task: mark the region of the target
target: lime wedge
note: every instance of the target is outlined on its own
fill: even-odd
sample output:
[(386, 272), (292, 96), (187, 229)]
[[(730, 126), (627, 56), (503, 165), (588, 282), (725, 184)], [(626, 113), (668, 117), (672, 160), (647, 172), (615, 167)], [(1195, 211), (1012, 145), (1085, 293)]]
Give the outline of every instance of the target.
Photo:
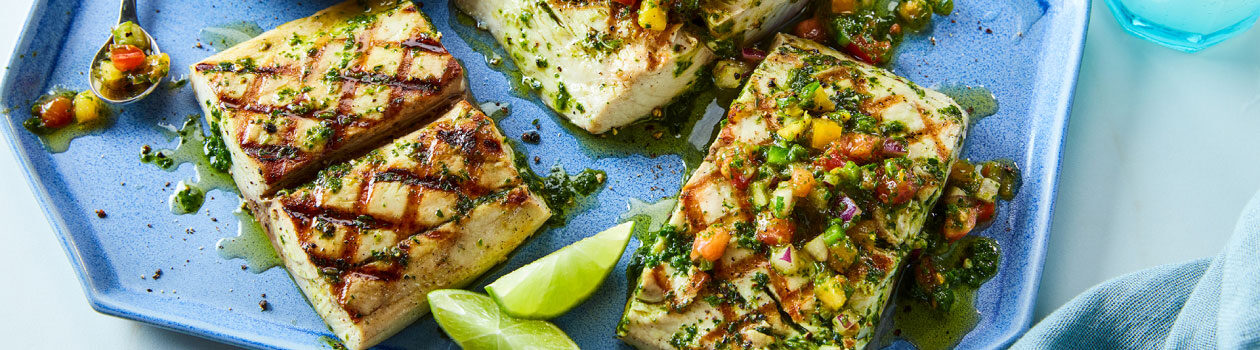
[(566, 312), (586, 299), (595, 291), (621, 258), (634, 227), (634, 222), (626, 222), (563, 248), (512, 272), (486, 286), (486, 290), (506, 313), (515, 317), (533, 319), (549, 319)]
[(503, 314), (492, 299), (482, 294), (463, 290), (446, 289), (433, 291), (427, 295), (434, 318), (445, 332), (465, 350), (493, 349), (566, 350), (580, 348), (560, 329), (548, 321), (516, 319)]

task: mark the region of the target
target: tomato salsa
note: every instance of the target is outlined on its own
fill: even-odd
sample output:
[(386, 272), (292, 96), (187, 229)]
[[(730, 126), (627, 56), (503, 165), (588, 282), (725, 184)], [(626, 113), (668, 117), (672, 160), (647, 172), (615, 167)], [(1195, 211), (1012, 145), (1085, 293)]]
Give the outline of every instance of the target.
[(891, 61), (895, 49), (901, 42), (905, 34), (922, 31), (928, 27), (934, 14), (944, 16), (953, 12), (953, 0), (830, 0), (821, 2), (814, 17), (799, 21), (793, 29), (794, 34), (822, 43), (828, 43), (860, 60), (876, 65), (882, 65)]
[(30, 110), (32, 117), (23, 122), (24, 127), (35, 134), (44, 135), (72, 125), (92, 126), (100, 123), (107, 114), (107, 110), (102, 102), (89, 91), (76, 92), (68, 90), (55, 91), (40, 98), (33, 104)]
[(143, 92), (166, 76), (169, 70), (169, 56), (164, 53), (156, 53), (150, 46), (150, 40), (142, 29), (135, 23), (127, 21), (112, 29), (112, 37), (108, 58), (101, 60), (92, 71), (92, 83), (105, 98), (116, 100), (122, 100)]

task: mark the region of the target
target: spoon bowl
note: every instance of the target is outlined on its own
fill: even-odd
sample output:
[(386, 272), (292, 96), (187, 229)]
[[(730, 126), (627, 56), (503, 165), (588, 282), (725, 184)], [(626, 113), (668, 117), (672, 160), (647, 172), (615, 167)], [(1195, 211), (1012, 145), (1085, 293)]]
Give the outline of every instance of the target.
[[(108, 40), (102, 45), (93, 58), (90, 64), (88, 78), (91, 91), (102, 100), (114, 104), (127, 104), (143, 98), (153, 92), (161, 81), (154, 82), (143, 91), (137, 93), (132, 92), (131, 96), (127, 96), (122, 99), (115, 99), (105, 95), (101, 91), (100, 81), (96, 78), (100, 63), (104, 60), (109, 58), (110, 49), (114, 42), (112, 33)], [(157, 42), (139, 23), (136, 13), (135, 0), (122, 0), (118, 23), (121, 24), (129, 21), (137, 24), (137, 26), (147, 39), (149, 48), (149, 55), (162, 54)]]

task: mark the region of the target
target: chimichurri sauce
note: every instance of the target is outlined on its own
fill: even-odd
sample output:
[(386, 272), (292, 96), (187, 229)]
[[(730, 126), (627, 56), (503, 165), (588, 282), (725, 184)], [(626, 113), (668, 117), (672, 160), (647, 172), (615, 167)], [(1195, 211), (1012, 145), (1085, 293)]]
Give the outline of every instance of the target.
[(891, 61), (896, 48), (902, 41), (905, 34), (921, 31), (929, 27), (933, 14), (944, 16), (953, 12), (953, 0), (831, 0), (818, 7), (816, 17), (802, 21), (796, 28), (797, 35), (821, 42), (828, 42), (843, 51), (863, 61), (876, 65), (883, 65)]
[(535, 174), (525, 161), (526, 157), (521, 154), (517, 154), (516, 158), (518, 170), (529, 188), (543, 198), (553, 213), (547, 224), (557, 225), (563, 224), (567, 219), (568, 213), (583, 204), (583, 199), (590, 198), (606, 184), (606, 174), (603, 170), (585, 169), (575, 174), (570, 174), (558, 165), (551, 168), (550, 173), (546, 177)]
[(999, 104), (992, 91), (985, 87), (981, 86), (952, 85), (940, 87), (937, 90), (952, 98), (957, 103), (968, 113), (971, 122), (975, 122), (986, 117), (996, 114), (999, 108)]
[(216, 245), (217, 251), (221, 258), (228, 260), (233, 259), (243, 259), (247, 263), (241, 267), (253, 273), (260, 273), (277, 266), (281, 266), (282, 262), (264, 231), (250, 211), (242, 207), (233, 212), (237, 218), (238, 228), (238, 234), (234, 237), (221, 238)]
[(177, 214), (187, 214), (194, 213), (200, 209), (205, 200), (205, 191), (195, 185), (190, 185), (181, 180), (178, 185), (175, 193), (173, 193), (169, 200), (171, 212)]
[(210, 133), (203, 132), (198, 115), (190, 115), (173, 135), (179, 137), (178, 146), (174, 149), (166, 149), (158, 150), (148, 145), (142, 146), (139, 155), (140, 162), (152, 164), (162, 170), (173, 171), (182, 164), (191, 163), (195, 165), (197, 174), (196, 180), (193, 184), (205, 190), (218, 189), (231, 192), (238, 192), (229, 172), (231, 160), (225, 145), (217, 129), (217, 124), (212, 124)]
[(893, 323), (891, 332), (894, 337), (900, 337), (925, 350), (952, 348), (981, 320), (973, 305), (975, 291), (998, 272), (1001, 261), (1001, 249), (995, 239), (968, 234), (989, 225), (996, 216), (996, 205), (999, 200), (1012, 200), (1018, 191), (1020, 174), (1013, 161), (1005, 160), (990, 161), (976, 164), (966, 160), (958, 160), (951, 170), (944, 195), (929, 215), (921, 235), (925, 241), (924, 247), (912, 252), (900, 281), (899, 288), (892, 304)]

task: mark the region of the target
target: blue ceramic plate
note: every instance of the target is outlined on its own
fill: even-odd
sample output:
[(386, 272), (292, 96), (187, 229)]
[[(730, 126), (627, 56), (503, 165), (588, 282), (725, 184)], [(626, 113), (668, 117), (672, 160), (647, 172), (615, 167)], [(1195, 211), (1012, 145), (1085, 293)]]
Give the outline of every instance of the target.
[[(115, 125), (102, 133), (75, 139), (67, 152), (51, 154), (19, 124), (30, 115), (25, 111), (39, 95), (57, 86), (85, 90), (87, 64), (116, 17), (117, 1), (46, 0), (35, 4), (3, 82), (2, 101), (9, 119), (0, 122), (82, 282), (91, 304), (97, 311), (242, 346), (264, 348), (313, 348), (326, 346), (320, 339), (330, 333), (282, 268), (274, 268), (258, 274), (241, 270), (243, 261), (221, 259), (215, 248), (220, 239), (237, 235), (233, 211), (240, 201), (233, 193), (211, 191), (202, 212), (175, 216), (167, 208), (168, 184), (195, 177), (192, 165), (168, 173), (138, 161), (140, 146), (174, 147), (161, 125), (178, 124), (186, 115), (199, 113), (191, 88), (164, 89), (120, 111)], [(1015, 200), (1001, 206), (996, 224), (981, 234), (997, 239), (1004, 253), (999, 274), (978, 291), (976, 303), (983, 320), (963, 341), (964, 348), (1001, 348), (1028, 327), (1042, 267), (1063, 138), (1087, 21), (1088, 1), (1009, 0), (1003, 1), (959, 0), (954, 15), (937, 20), (929, 34), (908, 37), (893, 70), (924, 86), (973, 85), (991, 88), (1001, 106), (997, 115), (975, 122), (964, 155), (977, 160), (1012, 158), (1023, 170), (1023, 188)], [(521, 135), (536, 118), (541, 124), (543, 143), (522, 147), (539, 173), (557, 164), (571, 170), (589, 167), (608, 171), (608, 186), (571, 218), (567, 226), (538, 233), (502, 267), (490, 273), (494, 277), (616, 223), (633, 200), (652, 202), (673, 195), (681, 183), (683, 164), (677, 155), (591, 153), (541, 103), (512, 93), (507, 75), (488, 67), (486, 57), (473, 49), (484, 37), (459, 23), (443, 1), (422, 6), (445, 36), (444, 43), (467, 69), (473, 95), (480, 101), (507, 103), (512, 113), (499, 122), (507, 135)], [(201, 28), (246, 20), (268, 29), (331, 5), (331, 0), (292, 1), (140, 1), (140, 20), (172, 58), (172, 78), (184, 75), (186, 66), (213, 53), (209, 47), (195, 48)], [(555, 321), (585, 349), (622, 347), (612, 334), (625, 302), (627, 282), (619, 271), (591, 299)], [(427, 316), (385, 343), (382, 348), (455, 348)], [(712, 123), (700, 123), (698, 136), (710, 136)], [(271, 310), (262, 312), (258, 305), (265, 298)], [(109, 217), (98, 219), (95, 210), (104, 210)], [(164, 270), (160, 280), (151, 276), (158, 268)]]

